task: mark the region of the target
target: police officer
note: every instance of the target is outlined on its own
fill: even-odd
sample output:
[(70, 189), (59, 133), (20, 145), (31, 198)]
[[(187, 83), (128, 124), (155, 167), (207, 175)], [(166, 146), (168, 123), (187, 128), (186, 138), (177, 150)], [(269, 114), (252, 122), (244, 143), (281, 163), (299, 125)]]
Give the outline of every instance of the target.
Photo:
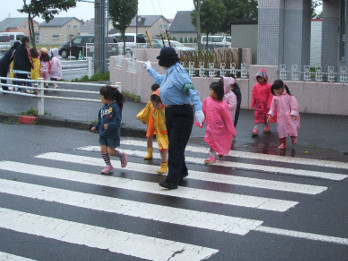
[(165, 181), (160, 182), (159, 185), (168, 189), (176, 189), (181, 180), (189, 174), (185, 162), (185, 149), (192, 131), (194, 116), (191, 101), (194, 107), (196, 119), (201, 126), (204, 120), (204, 115), (202, 111), (202, 105), (198, 93), (194, 87), (189, 74), (179, 63), (179, 58), (175, 50), (171, 47), (165, 47), (161, 49), (160, 54), (157, 58), (159, 65), (166, 70), (166, 74), (162, 75), (155, 71), (151, 66), (149, 61), (144, 63), (144, 66), (155, 81), (160, 87), (159, 93), (163, 104), (167, 105), (165, 111), (166, 121), (166, 125), (169, 139), (168, 162), (169, 171)]

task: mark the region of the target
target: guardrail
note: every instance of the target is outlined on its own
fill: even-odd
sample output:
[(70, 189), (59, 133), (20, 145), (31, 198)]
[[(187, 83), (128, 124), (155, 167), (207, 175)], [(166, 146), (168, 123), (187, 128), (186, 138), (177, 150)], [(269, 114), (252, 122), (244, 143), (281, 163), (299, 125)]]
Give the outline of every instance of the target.
[(89, 78), (93, 75), (94, 71), (93, 57), (87, 57), (87, 59), (81, 60), (61, 60), (62, 70), (62, 72), (73, 71), (79, 71), (82, 69), (83, 69), (87, 70), (87, 74)]
[[(51, 88), (45, 88), (43, 84), (52, 84), (63, 85), (76, 86), (81, 85), (86, 86), (101, 87), (106, 86), (106, 84), (80, 83), (74, 82), (52, 81), (45, 81), (41, 78), (38, 80), (31, 80), (12, 78), (4, 77), (0, 77), (0, 80), (7, 80), (14, 81), (19, 80), (17, 81), (29, 83), (33, 86), (27, 86), (11, 84), (7, 84), (1, 83), (0, 85), (3, 86), (33, 91), (34, 93), (16, 92), (9, 90), (4, 90), (0, 87), (0, 93), (5, 93), (13, 95), (27, 96), (28, 97), (37, 99), (37, 111), (40, 116), (44, 115), (44, 99), (53, 99), (68, 100), (77, 101), (96, 102), (100, 103), (100, 99), (96, 99), (76, 97), (54, 96), (45, 95), (45, 91), (56, 92), (77, 93), (90, 94), (94, 94), (99, 95), (99, 91), (90, 91), (84, 90), (57, 88), (59, 89)], [(119, 91), (122, 92), (122, 87), (121, 82), (116, 82), (112, 87), (118, 88)]]

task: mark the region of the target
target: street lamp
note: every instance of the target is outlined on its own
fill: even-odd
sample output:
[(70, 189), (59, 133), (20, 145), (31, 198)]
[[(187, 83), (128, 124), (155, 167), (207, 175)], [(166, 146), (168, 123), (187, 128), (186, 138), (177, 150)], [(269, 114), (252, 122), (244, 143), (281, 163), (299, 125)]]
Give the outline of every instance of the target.
[(136, 17), (136, 40), (135, 38), (136, 42), (137, 45), (138, 28), (138, 23), (140, 22), (141, 24), (142, 19), (140, 15), (139, 17), (137, 12)]

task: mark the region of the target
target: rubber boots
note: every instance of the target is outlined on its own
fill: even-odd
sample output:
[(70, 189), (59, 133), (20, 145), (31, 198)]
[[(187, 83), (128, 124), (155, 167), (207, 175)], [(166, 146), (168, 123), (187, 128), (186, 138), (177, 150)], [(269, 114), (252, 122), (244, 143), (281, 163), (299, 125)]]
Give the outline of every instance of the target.
[(286, 138), (280, 138), (280, 146), (277, 147), (280, 149), (285, 149), (286, 147)]
[(168, 162), (163, 162), (161, 163), (161, 167), (157, 172), (157, 173), (162, 174), (167, 172), (168, 170)]
[(147, 148), (147, 152), (148, 154), (143, 158), (146, 160), (152, 159), (153, 157), (153, 148)]

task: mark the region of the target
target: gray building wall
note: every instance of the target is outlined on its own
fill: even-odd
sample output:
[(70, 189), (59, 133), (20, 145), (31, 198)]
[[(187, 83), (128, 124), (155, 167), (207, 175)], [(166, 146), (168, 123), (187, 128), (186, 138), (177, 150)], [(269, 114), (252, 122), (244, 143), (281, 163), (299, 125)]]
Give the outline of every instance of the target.
[(322, 35), (322, 52), (321, 63), (323, 68), (326, 72), (328, 66), (333, 66), (337, 67), (338, 63), (338, 48), (339, 44), (338, 40), (339, 40), (338, 34), (339, 24), (339, 7), (341, 0), (332, 0), (323, 2)]
[(231, 36), (232, 40), (231, 45), (234, 48), (251, 48), (252, 54), (252, 64), (256, 64), (257, 62), (257, 48), (258, 28), (258, 24), (232, 24), (231, 29)]
[(347, 20), (348, 12), (348, 0), (331, 0), (329, 1), (323, 1), (323, 18), (322, 41), (322, 58), (321, 60), (323, 68), (326, 72), (328, 66), (334, 66), (338, 71), (340, 66), (348, 66), (348, 41), (347, 37), (348, 33), (348, 18)]
[(284, 13), (284, 47), (283, 62), (289, 69), (292, 65), (297, 64), (301, 69), (305, 65), (309, 65), (310, 61), (310, 46), (311, 24), (311, 0), (285, 0)]
[(310, 58), (310, 66), (312, 67), (321, 66), (321, 51), (322, 31), (322, 21), (320, 20), (312, 20), (311, 25), (311, 39)]
[(277, 65), (282, 63), (283, 57), (283, 26), (284, 0), (259, 0), (258, 4), (259, 8), (258, 17), (258, 31), (257, 54), (257, 64), (272, 65)]
[(301, 67), (310, 63), (310, 42), (311, 0), (259, 0), (259, 18), (258, 22), (259, 26), (258, 33), (257, 56), (257, 64), (274, 65), (284, 64), (289, 68), (292, 64), (296, 64)]

